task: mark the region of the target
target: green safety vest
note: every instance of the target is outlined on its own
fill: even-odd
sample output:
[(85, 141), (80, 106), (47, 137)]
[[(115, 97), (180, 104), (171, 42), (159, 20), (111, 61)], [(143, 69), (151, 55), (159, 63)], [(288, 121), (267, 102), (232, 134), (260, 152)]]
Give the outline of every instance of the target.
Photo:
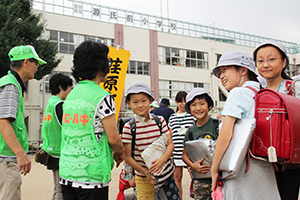
[(61, 139), (61, 127), (58, 121), (55, 110), (56, 105), (62, 101), (59, 97), (54, 95), (50, 97), (47, 103), (47, 107), (46, 107), (44, 116), (43, 120), (43, 124), (41, 134), (42, 138), (44, 142), (42, 145), (42, 147), (49, 155), (57, 157), (60, 157)]
[[(7, 75), (2, 77), (0, 80), (0, 87), (2, 87), (6, 85), (11, 84), (15, 85), (18, 89), (19, 91), (19, 95), (17, 113), (16, 119), (14, 122), (10, 122), (10, 123), (21, 146), (26, 153), (28, 150), (28, 136), (26, 127), (24, 119), (24, 105), (22, 93), (22, 89), (15, 76), (9, 71)], [(0, 133), (0, 155), (5, 156), (16, 156), (15, 154), (9, 147), (4, 140), (4, 139)]]
[(79, 83), (68, 95), (63, 105), (62, 139), (61, 146), (61, 155), (59, 165), (59, 172), (61, 177), (68, 180), (89, 183), (105, 183), (111, 181), (111, 171), (114, 165), (112, 151), (108, 143), (106, 134), (104, 131), (100, 140), (96, 140), (94, 129), (93, 121), (97, 105), (108, 93), (93, 81), (84, 80), (79, 82)]

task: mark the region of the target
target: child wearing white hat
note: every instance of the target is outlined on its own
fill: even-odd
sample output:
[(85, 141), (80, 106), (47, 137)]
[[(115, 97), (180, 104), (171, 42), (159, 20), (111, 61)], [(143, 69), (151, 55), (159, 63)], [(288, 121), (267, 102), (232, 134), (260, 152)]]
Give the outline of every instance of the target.
[[(189, 153), (192, 153), (187, 151), (186, 144), (189, 141), (196, 140), (200, 138), (212, 139), (213, 140), (217, 139), (218, 134), (214, 126), (213, 119), (208, 115), (209, 111), (213, 108), (213, 101), (209, 93), (203, 88), (195, 88), (189, 92), (186, 98), (185, 110), (189, 113), (193, 115), (196, 119), (192, 126), (192, 138), (188, 130), (185, 136), (183, 143), (184, 147), (182, 156), (182, 160), (191, 168), (192, 174), (197, 173), (202, 175), (207, 174), (210, 170), (211, 166), (207, 164), (203, 164), (204, 157), (194, 163), (189, 157)], [(193, 183), (194, 197), (196, 200), (205, 199), (211, 199), (211, 185), (212, 181), (210, 177), (193, 177)]]
[[(233, 133), (234, 123), (238, 120), (245, 118), (254, 118), (255, 101), (254, 100), (255, 92), (251, 89), (259, 90), (260, 86), (258, 80), (254, 61), (248, 53), (241, 51), (229, 51), (222, 55), (217, 66), (213, 70), (214, 75), (219, 79), (226, 90), (230, 91), (225, 104), (222, 114), (224, 116), (223, 123), (216, 145), (211, 169), (212, 181), (212, 190), (216, 190), (217, 181), (218, 177), (219, 165), (226, 150), (230, 143)], [(238, 176), (224, 181), (224, 185), (222, 190), (224, 194), (224, 200), (239, 199), (274, 199), (279, 200), (280, 198), (278, 191), (273, 167), (270, 163), (258, 160), (250, 159), (250, 167), (247, 173), (242, 169), (246, 169), (246, 158), (245, 158)]]
[[(266, 88), (274, 90), (283, 93), (288, 94), (290, 90), (290, 86), (287, 80), (293, 80), (284, 72), (289, 65), (289, 61), (286, 50), (283, 44), (276, 41), (267, 41), (257, 46), (253, 53), (253, 59), (255, 60), (257, 69), (259, 74), (265, 79), (266, 83)], [(280, 194), (282, 200), (296, 200), (298, 199), (300, 183), (300, 165), (295, 164), (293, 165), (286, 165), (277, 163), (278, 169), (275, 173), (278, 187)], [(294, 85), (295, 96), (300, 99), (300, 83), (298, 80)]]
[[(149, 114), (150, 109), (150, 105), (154, 98), (153, 94), (147, 84), (140, 82), (135, 82), (130, 86), (126, 92), (126, 102), (131, 109), (135, 114), (134, 116), (136, 125), (135, 132), (135, 137), (134, 156), (131, 157), (132, 140), (133, 136), (129, 122), (126, 123), (123, 128), (122, 139), (125, 150), (125, 162), (135, 170), (135, 176), (137, 199), (142, 200), (146, 200), (150, 199), (154, 200), (156, 193), (155, 189), (162, 188), (167, 199), (180, 199), (173, 175), (174, 169), (174, 165), (171, 157), (174, 147), (166, 122), (162, 116), (157, 116), (161, 122), (161, 132), (153, 116)], [(165, 153), (159, 158), (152, 161), (153, 164), (149, 169), (143, 160), (142, 153), (146, 148), (159, 138), (161, 134), (165, 134), (167, 137), (167, 147)], [(153, 176), (157, 172), (161, 172), (159, 176)], [(163, 164), (167, 165), (161, 173)]]

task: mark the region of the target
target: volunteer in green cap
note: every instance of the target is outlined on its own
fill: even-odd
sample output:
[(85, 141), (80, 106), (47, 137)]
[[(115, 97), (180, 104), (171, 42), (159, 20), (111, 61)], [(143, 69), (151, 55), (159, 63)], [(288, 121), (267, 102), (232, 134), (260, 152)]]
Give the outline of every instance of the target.
[(21, 193), (20, 188), (22, 180), (21, 174), (25, 175), (31, 171), (31, 162), (26, 153), (28, 150), (28, 136), (24, 119), (24, 106), (23, 97), (25, 89), (25, 84), (28, 80), (33, 79), (39, 64), (46, 64), (46, 62), (40, 58), (33, 47), (29, 45), (26, 46), (17, 46), (11, 49), (8, 55), (11, 62), (11, 70), (7, 72), (9, 73), (0, 79), (0, 159), (0, 199), (21, 199)]
[(117, 167), (124, 158), (124, 150), (122, 142), (119, 136), (115, 117), (116, 111), (113, 96), (99, 86), (99, 82), (106, 82), (110, 66), (108, 60), (107, 55), (109, 50), (107, 46), (101, 43), (89, 41), (85, 41), (78, 46), (74, 52), (72, 74), (78, 83), (67, 97), (63, 105), (62, 139), (61, 144), (61, 152), (59, 166), (60, 181), (64, 200), (72, 200), (76, 199), (81, 200), (108, 200), (108, 187), (111, 180), (111, 171), (114, 165), (113, 160), (112, 149), (117, 155), (116, 157)]
[(61, 145), (61, 128), (63, 112), (62, 105), (63, 107), (63, 102), (66, 98), (70, 91), (73, 84), (72, 80), (69, 76), (59, 73), (58, 73), (51, 76), (49, 83), (52, 96), (48, 100), (44, 115), (42, 129), (41, 134), (43, 141), (42, 147), (49, 155), (49, 159), (47, 165), (47, 170), (52, 170), (53, 174), (53, 178), (54, 188), (52, 198), (52, 200), (62, 200), (63, 198), (61, 187), (59, 183), (59, 161)]

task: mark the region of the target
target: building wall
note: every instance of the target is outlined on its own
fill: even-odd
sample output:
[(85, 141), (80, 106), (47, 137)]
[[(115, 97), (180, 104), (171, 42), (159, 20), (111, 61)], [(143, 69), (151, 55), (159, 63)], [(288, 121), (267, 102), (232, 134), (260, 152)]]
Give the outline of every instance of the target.
[[(159, 100), (159, 80), (166, 80), (187, 82), (203, 83), (210, 84), (210, 92), (215, 102), (215, 109), (211, 114), (215, 117), (223, 107), (225, 102), (219, 100), (219, 87), (225, 95), (227, 92), (221, 85), (219, 80), (212, 75), (212, 70), (217, 63), (217, 58), (216, 54), (222, 54), (227, 51), (240, 49), (252, 54), (253, 48), (249, 47), (220, 42), (212, 40), (198, 38), (139, 28), (110, 23), (96, 21), (56, 14), (46, 13), (46, 30), (52, 30), (61, 31), (78, 34), (97, 36), (112, 39), (114, 39), (116, 44), (120, 44), (122, 48), (131, 51), (130, 61), (150, 62), (150, 75), (145, 75), (127, 74), (126, 81), (124, 87), (124, 92), (134, 82), (139, 81), (144, 82), (150, 86), (154, 93), (156, 100)], [(209, 62), (208, 69), (193, 68), (158, 64), (157, 53), (157, 48), (159, 46), (205, 52), (208, 53), (208, 60)], [(35, 141), (39, 139), (40, 117), (40, 113), (42, 109), (43, 95), (36, 95), (40, 88), (40, 82), (34, 80), (29, 82), (27, 97), (25, 99), (26, 113), (29, 117), (28, 133), (29, 131), (30, 140)], [(54, 71), (65, 72), (71, 72), (73, 54), (63, 54), (59, 53), (58, 56), (62, 58), (62, 61)], [(297, 65), (300, 65), (300, 54), (290, 55), (290, 62), (294, 64), (294, 57)], [(50, 94), (45, 94), (45, 105), (50, 96)], [(174, 100), (171, 99), (172, 104), (175, 105)], [(123, 103), (122, 108), (125, 108)]]
[(124, 49), (131, 51), (131, 55), (130, 60), (135, 60), (139, 61), (150, 62), (150, 53), (149, 34), (149, 30), (144, 29), (140, 29), (132, 27), (128, 27), (124, 26)]
[(63, 31), (77, 33), (88, 35), (100, 35), (103, 37), (114, 39), (114, 25), (110, 23), (101, 22), (92, 20), (89, 20), (81, 18), (77, 18), (64, 15), (54, 14), (46, 12), (46, 29)]
[[(130, 59), (131, 61), (135, 61), (150, 62), (150, 53), (149, 34), (149, 30), (143, 29), (139, 29), (131, 27), (125, 27), (124, 25), (124, 49), (130, 51), (131, 53)], [(150, 86), (151, 84), (150, 80), (150, 76), (149, 76), (129, 74), (126, 76), (125, 87), (124, 91), (126, 91), (129, 86), (133, 83), (137, 81), (139, 81), (144, 82)]]

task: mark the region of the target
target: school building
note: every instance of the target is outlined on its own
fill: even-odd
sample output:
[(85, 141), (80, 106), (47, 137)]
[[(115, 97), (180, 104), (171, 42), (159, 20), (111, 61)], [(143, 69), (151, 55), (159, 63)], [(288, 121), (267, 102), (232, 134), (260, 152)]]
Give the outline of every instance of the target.
[[(40, 12), (46, 21), (46, 36), (57, 42), (58, 56), (62, 58), (62, 62), (52, 71), (71, 75), (72, 62), (74, 49), (83, 41), (88, 40), (101, 42), (130, 51), (131, 55), (124, 86), (125, 90), (134, 82), (139, 81), (147, 83), (152, 90), (157, 101), (164, 97), (169, 98), (171, 102), (171, 107), (176, 107), (174, 99), (177, 92), (183, 90), (188, 92), (195, 87), (203, 87), (209, 91), (214, 101), (215, 105), (211, 112), (211, 116), (216, 116), (223, 108), (228, 93), (223, 87), (218, 79), (212, 74), (212, 70), (223, 53), (232, 50), (242, 50), (252, 55), (253, 50), (257, 45), (266, 40), (275, 39), (217, 28), (209, 26), (176, 20), (118, 8), (114, 8), (73, 0), (46, 0), (34, 0), (33, 7), (35, 12)], [(49, 85), (50, 74), (43, 81), (31, 80), (28, 84), (28, 92), (25, 97), (26, 112), (30, 142), (36, 144), (40, 139), (39, 133), (41, 128), (43, 108), (50, 96)], [(290, 65), (287, 71), (292, 76), (300, 74), (300, 47), (298, 43), (277, 40), (284, 44), (289, 54)], [(120, 116), (127, 116), (132, 114), (124, 102), (121, 107)]]

